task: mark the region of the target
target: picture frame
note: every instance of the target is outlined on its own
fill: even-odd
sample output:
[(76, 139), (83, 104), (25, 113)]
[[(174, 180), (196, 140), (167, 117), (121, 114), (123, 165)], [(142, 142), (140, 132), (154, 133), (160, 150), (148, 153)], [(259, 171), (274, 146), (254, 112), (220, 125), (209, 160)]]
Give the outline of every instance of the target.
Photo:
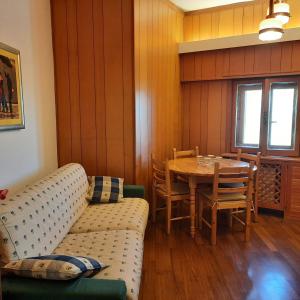
[(24, 105), (22, 87), (21, 65), (20, 56), (20, 51), (0, 42), (0, 131), (23, 129), (25, 128)]

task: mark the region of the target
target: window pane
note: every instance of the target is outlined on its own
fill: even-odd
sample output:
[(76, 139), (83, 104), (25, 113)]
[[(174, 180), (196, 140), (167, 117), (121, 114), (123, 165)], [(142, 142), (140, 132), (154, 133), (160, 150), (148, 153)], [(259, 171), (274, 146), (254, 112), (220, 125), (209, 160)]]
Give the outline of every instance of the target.
[(268, 149), (294, 149), (295, 131), (296, 106), (297, 92), (297, 83), (273, 83), (271, 86), (270, 99), (269, 120), (269, 124)]
[(262, 100), (262, 83), (256, 84), (246, 84), (238, 85), (237, 101), (237, 105), (236, 138), (236, 146), (241, 147), (250, 147), (257, 148), (259, 147), (260, 137), (261, 110)]

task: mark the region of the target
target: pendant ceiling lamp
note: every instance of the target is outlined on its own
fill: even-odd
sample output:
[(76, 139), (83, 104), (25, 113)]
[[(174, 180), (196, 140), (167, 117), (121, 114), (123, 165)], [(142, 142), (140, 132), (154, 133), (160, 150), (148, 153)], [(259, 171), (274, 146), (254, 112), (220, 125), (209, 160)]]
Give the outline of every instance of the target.
[(273, 0), (270, 0), (269, 7), (269, 12), (265, 20), (262, 21), (259, 26), (259, 39), (263, 41), (272, 41), (277, 40), (281, 38), (283, 34), (283, 25), (281, 21), (275, 18), (273, 14), (274, 12), (274, 4)]
[(270, 0), (269, 5), (268, 14), (265, 20), (260, 23), (259, 30), (259, 39), (263, 41), (272, 41), (277, 40), (281, 38), (283, 34), (283, 24), (285, 24), (289, 21), (290, 15), (289, 9), (289, 5), (282, 0), (277, 0), (274, 4), (274, 0)]
[(279, 0), (274, 3), (274, 11), (273, 13), (274, 17), (282, 22), (282, 24), (285, 24), (289, 22), (290, 16), (290, 8), (288, 3), (286, 3), (282, 0)]

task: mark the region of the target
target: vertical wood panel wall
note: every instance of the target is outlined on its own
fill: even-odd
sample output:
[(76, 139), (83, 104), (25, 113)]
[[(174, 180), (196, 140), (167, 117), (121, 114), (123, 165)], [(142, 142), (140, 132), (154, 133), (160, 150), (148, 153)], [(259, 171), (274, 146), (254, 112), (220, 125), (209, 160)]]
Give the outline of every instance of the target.
[[(210, 39), (214, 38), (254, 33), (258, 31), (259, 23), (266, 15), (269, 0), (256, 0), (252, 2), (227, 6), (188, 13), (184, 16), (184, 41), (190, 41)], [(290, 4), (292, 16), (289, 23), (284, 27), (289, 28), (300, 27), (300, 0), (289, 0), (288, 3)]]
[(183, 94), (183, 114), (184, 118), (183, 127), (183, 148), (186, 149), (194, 148), (195, 146), (199, 146), (199, 151), (201, 155), (213, 154), (217, 155), (229, 151), (230, 147), (230, 133), (231, 111), (231, 99), (232, 87), (231, 80), (213, 80), (215, 81), (188, 82), (182, 84)]
[(134, 146), (134, 82), (133, 33), (133, 0), (116, 0), (112, 1), (100, 0), (51, 0), (52, 12), (53, 41), (55, 65), (57, 122), (59, 166), (72, 162), (79, 162), (84, 166), (88, 175), (108, 175), (125, 177), (126, 182), (134, 182)]
[(138, 182), (146, 186), (150, 187), (151, 179), (151, 153), (155, 154), (157, 158), (164, 159), (171, 156), (173, 146), (181, 148), (181, 126), (182, 122), (181, 107), (180, 74), (179, 69), (178, 42), (182, 41), (183, 13), (166, 0), (135, 0), (135, 77), (136, 99), (136, 177)]

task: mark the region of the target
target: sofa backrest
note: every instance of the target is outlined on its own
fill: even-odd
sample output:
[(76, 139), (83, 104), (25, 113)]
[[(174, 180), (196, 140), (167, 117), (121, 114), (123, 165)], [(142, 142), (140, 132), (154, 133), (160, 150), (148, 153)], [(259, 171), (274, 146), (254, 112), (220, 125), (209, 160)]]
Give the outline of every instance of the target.
[(77, 164), (68, 164), (48, 176), (29, 186), (15, 195), (5, 200), (0, 202), (0, 228), (5, 252), (7, 253), (10, 260), (15, 260), (28, 257), (51, 254), (53, 250), (57, 247), (74, 223), (80, 216), (88, 204), (85, 198), (88, 188), (88, 183), (85, 171), (81, 165)]

